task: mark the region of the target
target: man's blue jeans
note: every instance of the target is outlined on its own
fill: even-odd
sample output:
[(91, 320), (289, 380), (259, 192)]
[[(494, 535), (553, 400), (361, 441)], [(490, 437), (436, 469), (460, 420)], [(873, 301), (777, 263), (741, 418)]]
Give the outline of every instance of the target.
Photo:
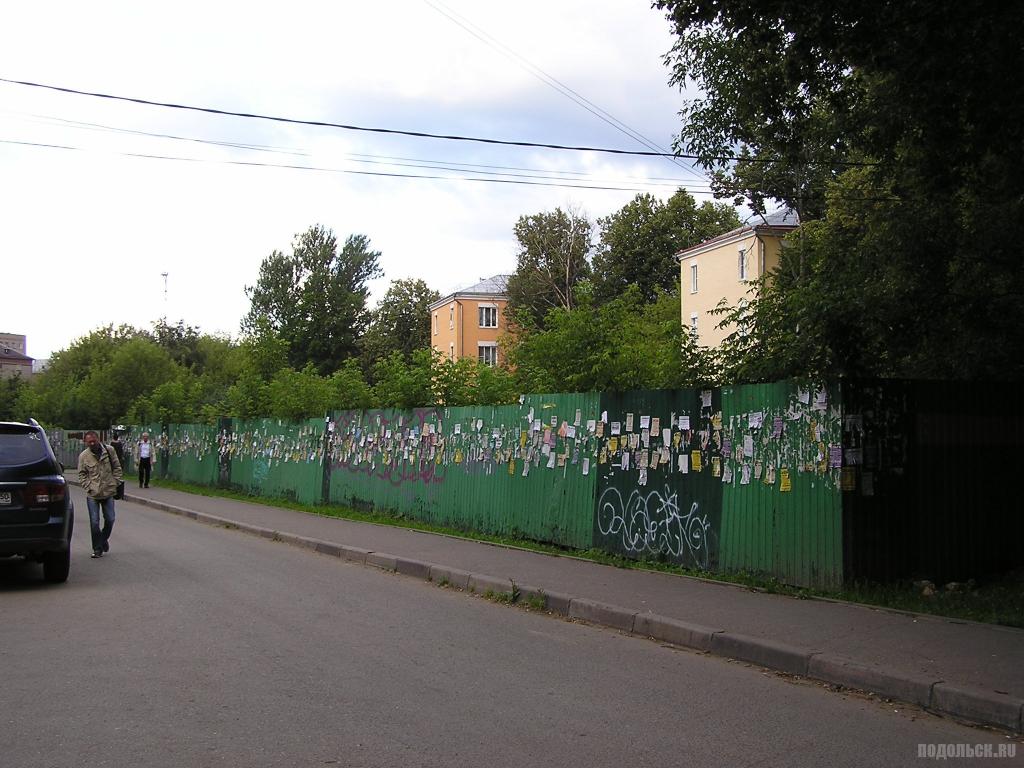
[[(115, 506), (113, 498), (95, 499), (87, 496), (87, 505), (89, 514), (92, 548), (94, 552), (104, 552), (109, 548), (107, 544), (115, 519)], [(100, 527), (100, 511), (102, 507), (104, 522), (102, 531)]]

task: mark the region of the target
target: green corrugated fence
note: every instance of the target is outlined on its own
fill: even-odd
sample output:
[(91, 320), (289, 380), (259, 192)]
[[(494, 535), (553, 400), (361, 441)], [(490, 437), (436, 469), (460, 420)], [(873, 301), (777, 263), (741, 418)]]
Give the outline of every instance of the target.
[[(901, 559), (915, 543), (914, 531), (932, 523), (919, 510), (911, 520), (903, 510), (911, 503), (901, 479), (912, 478), (918, 495), (927, 493), (927, 472), (915, 455), (936, 456), (934, 426), (915, 435), (907, 385), (788, 381), (717, 389), (526, 395), (516, 405), (332, 412), (324, 418), (297, 422), (222, 419), (218, 425), (146, 426), (157, 438), (159, 475), (191, 483), (237, 488), (251, 494), (380, 510), (462, 530), (521, 537), (576, 549), (598, 549), (628, 557), (672, 563), (708, 571), (742, 570), (771, 575), (790, 584), (825, 587), (884, 571), (875, 553), (884, 513), (886, 577), (909, 575)], [(954, 560), (974, 568), (1020, 564), (1023, 535)], [(1021, 530), (1020, 515), (1010, 521), (1012, 504), (985, 513), (985, 531)], [(1000, 451), (973, 452), (985, 458), (1021, 448), (1020, 430), (1009, 437), (999, 432)], [(966, 531), (963, 510), (950, 508), (940, 519), (943, 530)], [(906, 558), (907, 563), (928, 563), (939, 574), (952, 555)], [(942, 497), (954, 498), (965, 480), (947, 471)], [(952, 552), (941, 532), (928, 534), (935, 553)], [(133, 427), (124, 443), (132, 450), (142, 427)], [(974, 442), (994, 439), (987, 430), (973, 430)], [(941, 396), (917, 397), (933, 410)]]

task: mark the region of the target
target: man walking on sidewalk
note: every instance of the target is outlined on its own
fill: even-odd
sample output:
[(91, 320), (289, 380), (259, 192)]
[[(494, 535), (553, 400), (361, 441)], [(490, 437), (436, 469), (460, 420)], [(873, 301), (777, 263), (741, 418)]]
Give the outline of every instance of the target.
[[(109, 550), (109, 539), (115, 519), (114, 496), (123, 477), (121, 465), (113, 449), (101, 443), (96, 432), (91, 430), (85, 433), (84, 438), (87, 447), (81, 453), (78, 459), (78, 472), (79, 480), (86, 493), (93, 552), (91, 557), (98, 558)], [(100, 512), (102, 508), (104, 524), (100, 529)]]
[(149, 439), (149, 432), (143, 432), (138, 447), (139, 465), (138, 469), (139, 473), (139, 488), (149, 487), (151, 473), (153, 453), (153, 446)]

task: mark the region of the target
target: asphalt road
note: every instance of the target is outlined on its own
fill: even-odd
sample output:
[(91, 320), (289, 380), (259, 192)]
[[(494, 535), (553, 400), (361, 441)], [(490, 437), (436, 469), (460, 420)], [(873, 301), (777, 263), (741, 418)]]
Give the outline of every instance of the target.
[[(507, 606), (390, 573), (122, 502), (108, 557), (91, 561), (85, 500), (75, 487), (77, 515), (71, 578), (65, 586), (43, 585), (40, 566), (0, 560), (0, 759), (4, 765), (29, 766), (561, 766), (921, 766), (918, 744), (1009, 744), (1004, 736), (915, 711), (793, 680), (757, 668)], [(987, 765), (1020, 764), (1024, 751), (1018, 743), (1017, 760), (984, 760)]]

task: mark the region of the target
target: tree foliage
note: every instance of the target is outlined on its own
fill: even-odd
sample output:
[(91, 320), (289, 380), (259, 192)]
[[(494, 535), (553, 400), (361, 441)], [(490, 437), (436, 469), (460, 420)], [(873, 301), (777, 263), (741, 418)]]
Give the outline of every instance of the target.
[(595, 302), (586, 285), (578, 291), (578, 303), (574, 310), (552, 309), (544, 320), (544, 329), (517, 336), (509, 355), (523, 391), (541, 392), (623, 390), (683, 387), (707, 383), (715, 377), (715, 370), (707, 355), (696, 347), (681, 325), (678, 292), (660, 292), (653, 303), (645, 301), (636, 286), (631, 286), (619, 297), (607, 302)]
[(740, 219), (732, 206), (706, 201), (699, 206), (687, 191), (680, 189), (665, 202), (647, 193), (641, 193), (617, 212), (599, 220), (600, 242), (593, 260), (594, 297), (598, 301), (612, 300), (631, 286), (636, 286), (643, 300), (654, 301), (660, 291), (671, 291), (679, 279), (679, 265), (675, 258), (677, 252), (740, 226)]
[(715, 173), (720, 192), (741, 196), (759, 207), (772, 197), (797, 209), (806, 225), (795, 237), (777, 277), (752, 305), (749, 339), (734, 339), (727, 368), (767, 375), (819, 372), (951, 378), (1021, 378), (1024, 372), (1024, 280), (1018, 248), (1024, 233), (1024, 81), (1024, 49), (1018, 39), (1024, 16), (1020, 3), (936, 2), (925, 1), (848, 3), (733, 0), (659, 0), (679, 35), (669, 59), (675, 84), (696, 83), (703, 95), (686, 103), (679, 147), (695, 154)]
[(386, 359), (392, 352), (399, 352), (407, 361), (414, 350), (429, 347), (431, 322), (428, 306), (441, 295), (420, 279), (399, 279), (393, 281), (377, 307), (372, 311), (368, 329), (361, 340), (366, 370), (372, 370), (375, 361)]
[(368, 282), (382, 274), (379, 264), (380, 253), (370, 249), (370, 241), (365, 235), (350, 235), (340, 249), (332, 231), (320, 225), (315, 225), (295, 238), (290, 256), (275, 250), (262, 263), (256, 285), (245, 288), (252, 306), (241, 324), (246, 335), (266, 336), (270, 333), (288, 344), (288, 360), (291, 366), (301, 368), (310, 362), (320, 374), (328, 374), (340, 368), (345, 359), (359, 355), (358, 342), (365, 330), (369, 317), (366, 304), (369, 295)]
[(508, 311), (530, 325), (539, 326), (550, 309), (555, 308), (573, 309), (575, 285), (590, 274), (589, 257), (592, 247), (592, 225), (586, 217), (572, 210), (567, 211), (557, 207), (554, 211), (519, 217), (514, 229), (519, 248), (517, 255), (517, 269), (508, 282)]

